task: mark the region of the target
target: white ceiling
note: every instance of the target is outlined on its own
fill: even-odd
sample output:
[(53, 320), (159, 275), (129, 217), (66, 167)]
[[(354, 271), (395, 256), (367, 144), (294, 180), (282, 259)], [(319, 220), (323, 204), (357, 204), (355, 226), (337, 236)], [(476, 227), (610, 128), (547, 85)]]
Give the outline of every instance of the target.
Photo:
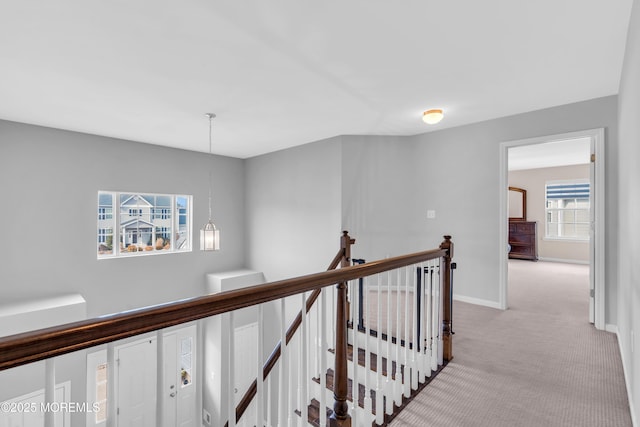
[(591, 146), (591, 142), (590, 138), (579, 138), (575, 139), (565, 140), (508, 148), (508, 170), (520, 170), (584, 164), (590, 163)]
[[(617, 93), (632, 0), (540, 0), (533, 2), (505, 0), (400, 0), (329, 0), (318, 2), (291, 0), (170, 0), (0, 0), (0, 118), (204, 152), (209, 151), (207, 112), (214, 112), (213, 153), (244, 158), (338, 135), (356, 134), (411, 135)], [(438, 106), (446, 110), (442, 123), (430, 127), (421, 121), (421, 111)]]

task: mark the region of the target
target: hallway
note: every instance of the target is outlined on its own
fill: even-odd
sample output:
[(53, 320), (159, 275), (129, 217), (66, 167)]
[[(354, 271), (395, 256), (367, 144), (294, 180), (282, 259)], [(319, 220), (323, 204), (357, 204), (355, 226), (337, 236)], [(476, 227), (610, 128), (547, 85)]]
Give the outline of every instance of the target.
[(509, 265), (509, 310), (503, 311), (454, 301), (454, 358), (444, 370), (390, 425), (397, 426), (470, 427), (499, 426), (530, 426), (623, 427), (632, 426), (616, 334), (596, 330), (588, 321), (588, 266), (556, 263), (510, 260)]

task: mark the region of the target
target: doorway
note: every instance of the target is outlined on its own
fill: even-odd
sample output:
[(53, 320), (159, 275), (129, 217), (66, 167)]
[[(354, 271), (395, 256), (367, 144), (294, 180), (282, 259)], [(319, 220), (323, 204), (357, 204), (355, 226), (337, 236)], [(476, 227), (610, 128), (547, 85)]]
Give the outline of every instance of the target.
[[(589, 175), (590, 189), (590, 212), (591, 216), (589, 220), (590, 240), (588, 255), (590, 270), (590, 307), (589, 318), (594, 324), (597, 329), (605, 329), (604, 309), (605, 305), (604, 280), (604, 224), (604, 129), (596, 129), (521, 140), (504, 142), (500, 146), (500, 229), (501, 254), (500, 261), (500, 308), (508, 309), (508, 273), (508, 195), (509, 177), (508, 170), (510, 149), (532, 147), (548, 143), (560, 143), (564, 141), (583, 139), (588, 140), (590, 148), (590, 171)], [(546, 217), (539, 226), (541, 235), (545, 235), (547, 224)]]
[[(87, 426), (100, 426), (107, 425), (107, 418), (116, 420), (108, 424), (118, 427), (194, 427), (198, 425), (199, 414), (197, 402), (198, 387), (197, 355), (197, 325), (193, 324), (182, 328), (166, 330), (144, 339), (124, 343), (113, 347), (113, 361), (109, 361), (107, 348), (87, 354), (87, 396), (99, 405), (99, 411), (87, 415)], [(113, 398), (109, 397), (107, 390), (113, 390)], [(107, 400), (114, 402), (112, 409)]]

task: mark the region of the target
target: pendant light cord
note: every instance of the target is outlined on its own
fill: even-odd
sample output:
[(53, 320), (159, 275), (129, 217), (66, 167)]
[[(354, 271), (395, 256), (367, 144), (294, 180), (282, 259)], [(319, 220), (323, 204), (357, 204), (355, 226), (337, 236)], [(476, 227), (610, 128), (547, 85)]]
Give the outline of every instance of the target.
[[(212, 172), (210, 169), (209, 174), (209, 193), (208, 197), (209, 207), (209, 222), (211, 222), (212, 215), (212, 211), (211, 207), (212, 205), (211, 201), (212, 201), (211, 195), (212, 191)], [(214, 114), (210, 113), (206, 114), (209, 118), (209, 153), (211, 157), (212, 151), (212, 120), (215, 116)]]

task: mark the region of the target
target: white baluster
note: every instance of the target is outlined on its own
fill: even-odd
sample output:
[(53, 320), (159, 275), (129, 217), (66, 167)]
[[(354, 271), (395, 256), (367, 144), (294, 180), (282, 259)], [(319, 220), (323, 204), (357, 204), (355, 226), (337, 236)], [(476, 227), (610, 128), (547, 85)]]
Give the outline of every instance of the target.
[(411, 386), (411, 376), (410, 353), (410, 342), (411, 338), (410, 325), (410, 317), (409, 313), (410, 303), (410, 280), (409, 267), (404, 267), (404, 294), (405, 300), (403, 314), (404, 312), (404, 347), (403, 356), (404, 360), (403, 381), (403, 393), (406, 398), (409, 398), (411, 394), (410, 390)]
[(376, 341), (376, 355), (377, 353), (376, 362), (376, 424), (382, 425), (384, 421), (384, 410), (383, 406), (384, 398), (383, 388), (382, 361), (382, 338), (381, 305), (381, 275), (377, 273), (377, 309), (376, 330), (377, 334)]
[(320, 394), (319, 398), (320, 406), (320, 416), (319, 420), (322, 427), (326, 426), (327, 419), (326, 414), (326, 393), (327, 387), (326, 383), (327, 361), (327, 353), (328, 349), (327, 344), (326, 309), (326, 301), (327, 289), (325, 288), (321, 292), (318, 310), (320, 315), (319, 321), (320, 329), (320, 377)]
[(394, 394), (393, 391), (392, 370), (393, 366), (392, 361), (392, 337), (393, 333), (392, 328), (392, 303), (391, 280), (391, 273), (390, 270), (387, 274), (387, 334), (386, 371), (387, 373), (385, 383), (385, 388), (386, 402), (385, 413), (388, 415), (392, 415), (394, 410), (393, 405), (393, 398)]
[(269, 427), (272, 425), (272, 398), (273, 394), (272, 385), (273, 384), (272, 379), (272, 375), (268, 375), (265, 383), (265, 387), (267, 391), (267, 410), (266, 421), (265, 425)]
[(263, 398), (264, 394), (264, 386), (263, 365), (262, 361), (263, 357), (264, 335), (263, 336), (264, 316), (264, 308), (262, 304), (257, 305), (257, 320), (258, 324), (257, 326), (258, 330), (257, 345), (257, 351), (256, 360), (257, 360), (256, 395), (255, 399), (256, 405), (256, 426), (263, 426), (264, 420), (264, 416), (263, 412), (264, 408), (264, 402)]
[(402, 311), (401, 303), (402, 299), (401, 292), (401, 284), (402, 280), (401, 273), (401, 269), (398, 269), (396, 276), (396, 337), (395, 352), (396, 368), (394, 384), (394, 400), (397, 406), (402, 405), (402, 373), (401, 373), (403, 361), (401, 359), (401, 349), (402, 335), (401, 331), (402, 327), (401, 315)]
[(300, 339), (301, 357), (301, 376), (299, 382), (301, 389), (300, 399), (301, 399), (300, 411), (301, 415), (301, 425), (306, 425), (308, 418), (308, 405), (309, 401), (308, 396), (309, 392), (308, 387), (308, 337), (307, 324), (308, 322), (306, 308), (306, 294), (304, 291), (301, 295), (301, 335)]
[(427, 372), (427, 364), (425, 360), (426, 330), (426, 309), (427, 311), (425, 292), (427, 285), (426, 281), (425, 268), (426, 268), (424, 263), (422, 263), (419, 268), (419, 281), (421, 286), (419, 299), (421, 308), (419, 317), (420, 330), (418, 336), (419, 349), (418, 356), (418, 362), (420, 374), (419, 380), (420, 384), (426, 382)]
[(352, 301), (351, 307), (352, 319), (352, 338), (352, 395), (353, 409), (351, 413), (352, 422), (353, 426), (357, 427), (359, 418), (359, 383), (358, 379), (359, 365), (358, 361), (359, 357), (358, 332), (360, 314), (359, 307), (359, 301), (360, 297), (359, 292), (359, 287), (357, 281), (350, 281)]
[(369, 297), (369, 278), (363, 278), (363, 285), (362, 295), (363, 301), (363, 313), (359, 316), (364, 319), (365, 349), (364, 353), (365, 357), (365, 365), (364, 372), (365, 370), (364, 388), (365, 392), (364, 399), (364, 413), (366, 418), (370, 417), (372, 413), (372, 409), (371, 390), (369, 378), (371, 373), (371, 367), (369, 346), (370, 334), (370, 328)]
[[(444, 350), (443, 341), (443, 324), (442, 320), (444, 303), (443, 293), (444, 287), (444, 275), (439, 274), (441, 280), (438, 280), (439, 289), (438, 292), (439, 309), (438, 326), (438, 359), (437, 361), (438, 365), (442, 365), (443, 361), (443, 348)], [(444, 269), (444, 262), (442, 267)]]
[(285, 299), (283, 297), (280, 301), (281, 316), (280, 327), (280, 340), (281, 344), (280, 349), (281, 350), (278, 383), (278, 420), (277, 425), (280, 427), (284, 427), (288, 419), (287, 410), (287, 404), (288, 400), (287, 393), (287, 387), (284, 386), (288, 383), (286, 372), (288, 367), (287, 362), (286, 333)]
[(431, 285), (432, 295), (431, 305), (433, 308), (433, 316), (431, 320), (431, 340), (432, 344), (431, 349), (431, 370), (434, 371), (438, 369), (438, 354), (440, 351), (439, 339), (440, 335), (439, 331), (440, 329), (440, 282), (442, 281), (439, 274), (440, 269), (434, 269), (432, 273)]
[(235, 394), (235, 335), (234, 314), (233, 310), (227, 314), (229, 321), (229, 330), (228, 334), (229, 338), (228, 347), (229, 370), (228, 375), (229, 379), (228, 388), (228, 423), (229, 427), (236, 427)]
[(411, 389), (416, 390), (418, 387), (418, 370), (417, 353), (419, 345), (418, 334), (418, 302), (419, 294), (417, 288), (417, 282), (416, 278), (417, 272), (416, 265), (414, 265), (409, 267), (410, 286), (412, 290), (412, 294), (411, 298), (413, 310), (412, 313), (413, 313), (411, 321), (412, 341), (412, 345), (410, 349), (411, 359)]

